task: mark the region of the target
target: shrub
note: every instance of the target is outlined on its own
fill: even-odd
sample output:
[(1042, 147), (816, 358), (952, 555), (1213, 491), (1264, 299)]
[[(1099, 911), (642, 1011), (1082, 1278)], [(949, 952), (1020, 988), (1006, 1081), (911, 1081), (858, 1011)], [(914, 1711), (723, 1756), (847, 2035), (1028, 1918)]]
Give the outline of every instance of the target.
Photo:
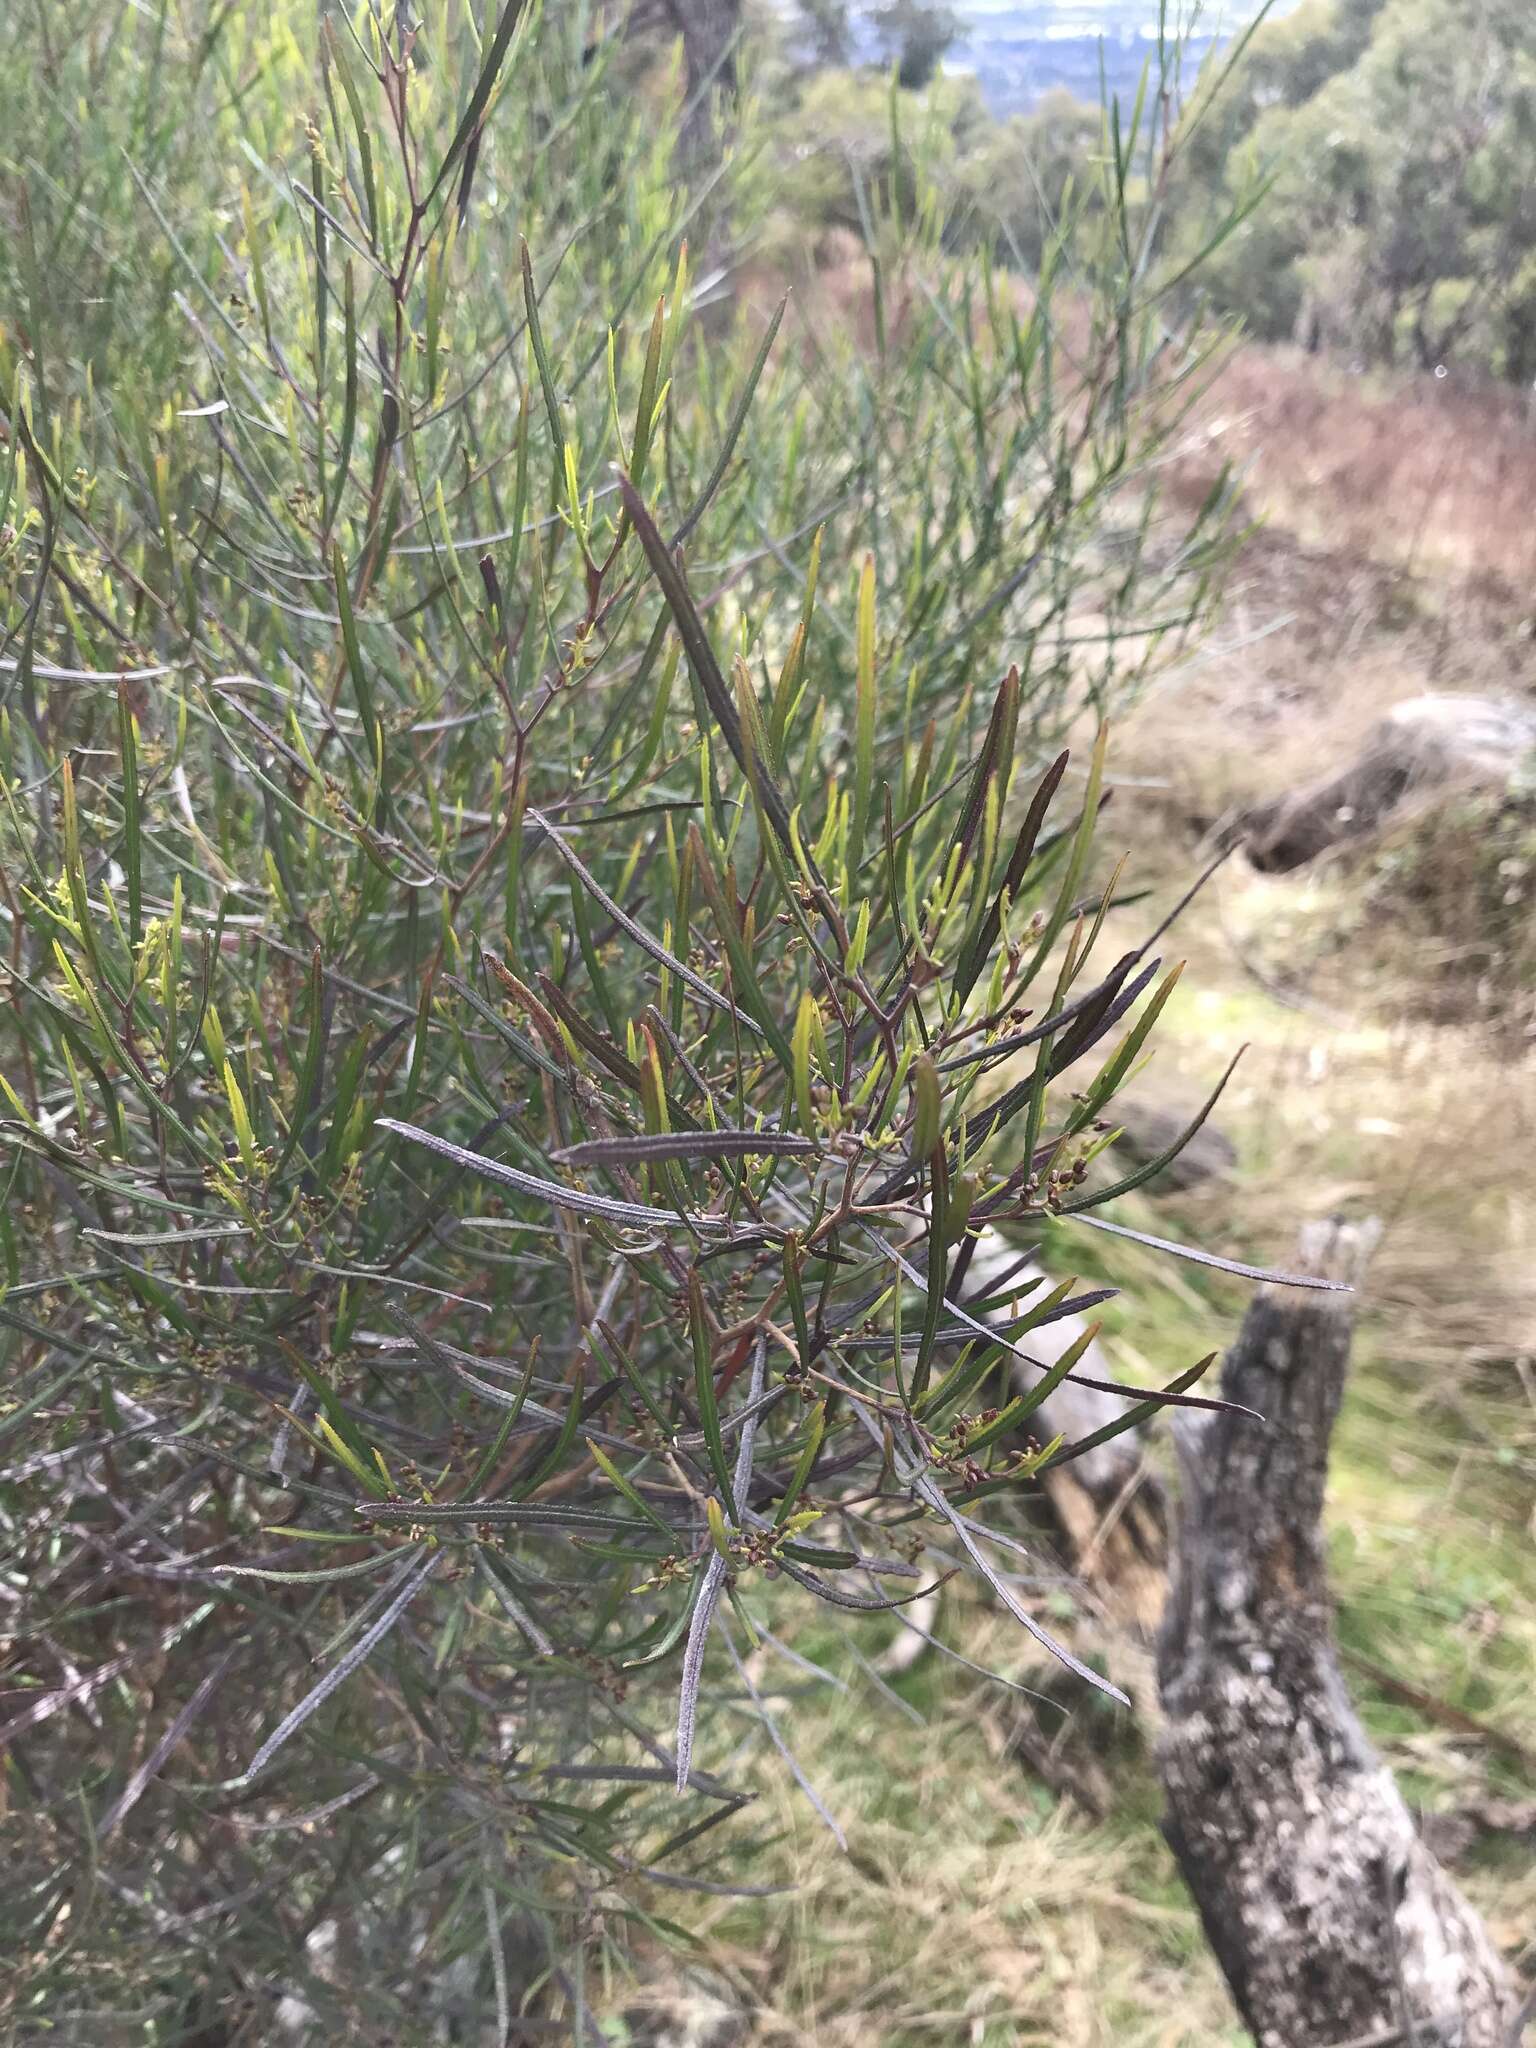
[(1342, 952), (1376, 941), (1384, 954), (1383, 979), (1401, 979), (1405, 950), (1414, 960), (1419, 985), (1400, 994), (1404, 1006), (1451, 1024), (1487, 1018), (1516, 1042), (1532, 1035), (1536, 960), (1530, 905), (1531, 876), (1536, 866), (1536, 799), (1531, 773), (1519, 765), (1506, 791), (1462, 793), (1405, 819), (1353, 864), (1355, 891), (1334, 938)]
[[(1067, 1305), (1060, 1289), (985, 1323), (956, 1305), (977, 1229), (1086, 1210), (1082, 1175), (1170, 983), (1151, 956), (1096, 963), (1109, 886), (1088, 868), (1105, 762), (1045, 764), (1068, 721), (1135, 688), (1201, 624), (1222, 556), (1222, 488), (1172, 535), (1158, 522), (1149, 474), (1210, 354), (1162, 332), (1146, 223), (1124, 199), (1134, 122), (1106, 166), (1088, 247), (1059, 235), (1027, 312), (986, 266), (944, 260), (936, 204), (870, 213), (876, 351), (747, 310), (702, 324), (683, 239), (699, 205), (753, 207), (751, 127), (707, 196), (672, 191), (673, 107), (661, 82), (617, 106), (573, 10), (324, 15), (315, 41), (298, 6), (179, 13), (86, 0), (63, 48), (41, 8), (19, 24), (8, 93), (28, 190), (6, 197), (3, 519), (4, 1261), (8, 1797), (24, 1821), (13, 1863), (11, 2018), (25, 2034), (136, 2040), (271, 2038), (272, 2006), (337, 2038), (417, 2041), (481, 2015), (578, 2013), (608, 1945), (654, 1920), (652, 1883), (716, 1884), (739, 1795), (691, 1755), (699, 1696), (742, 1696), (731, 1660), (791, 1601), (878, 1612), (963, 1561), (1032, 1629), (978, 1509), (1063, 1451), (1023, 1437), (1042, 1384), (1004, 1393), (1020, 1340)], [(1072, 355), (1059, 344), (1052, 291), (1079, 280)], [(1027, 1046), (1022, 1080), (994, 1097), (992, 1070)]]

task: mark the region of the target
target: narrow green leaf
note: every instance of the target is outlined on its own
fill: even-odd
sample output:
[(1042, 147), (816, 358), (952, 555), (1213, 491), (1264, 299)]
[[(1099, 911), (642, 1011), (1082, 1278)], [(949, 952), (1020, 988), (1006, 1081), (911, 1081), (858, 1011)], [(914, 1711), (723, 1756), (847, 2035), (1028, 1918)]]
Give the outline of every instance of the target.
[(530, 339), (551, 433), (556, 475), (563, 475), (566, 453), (566, 439), (539, 315), (539, 306), (528, 243), (523, 239), (520, 244), (524, 296)]
[(852, 816), (849, 833), (848, 868), (851, 875), (861, 869), (866, 832), (874, 801), (874, 751), (877, 697), (875, 657), (876, 612), (876, 575), (873, 555), (866, 554), (860, 575), (857, 601), (856, 654), (855, 751)]
[(715, 1388), (711, 1345), (702, 1289), (696, 1271), (690, 1270), (688, 1277), (688, 1313), (695, 1372), (695, 1389), (703, 1434), (713, 1477), (733, 1523), (740, 1522), (730, 1469), (725, 1455)]
[(594, 1461), (624, 1498), (657, 1528), (670, 1545), (675, 1541), (676, 1533), (666, 1521), (655, 1511), (600, 1446), (588, 1437), (587, 1448)]
[(1168, 1403), (1170, 1396), (1181, 1395), (1201, 1378), (1219, 1355), (1212, 1352), (1181, 1374), (1156, 1394), (1132, 1406), (1125, 1414), (1061, 1450), (1050, 1462), (1049, 1469), (1055, 1469), (1080, 1457), (1147, 1421)]
[(1101, 1206), (1139, 1188), (1153, 1179), (1174, 1161), (1198, 1132), (1218, 1102), (1246, 1048), (1240, 1047), (1210, 1095), (1187, 1127), (1163, 1152), (1105, 1188), (1091, 1191), (1075, 1199), (1062, 1202), (1063, 1213), (1072, 1213)]
[(775, 1514), (775, 1526), (782, 1528), (789, 1519), (808, 1482), (821, 1448), (826, 1423), (827, 1403), (824, 1398), (812, 1409), (807, 1435), (789, 1482)]
[(681, 546), (692, 532), (714, 498), (723, 480), (744, 425), (788, 302), (786, 295), (776, 307), (731, 418), (716, 462), (707, 481), (670, 542), (673, 548)]
[(120, 681), (118, 687), (119, 726), (122, 767), (122, 798), (124, 815), (123, 860), (128, 896), (128, 927), (131, 946), (137, 951), (142, 938), (142, 826), (138, 768), (136, 724), (129, 699), (127, 683)]
[[(750, 776), (752, 769), (729, 688), (680, 569), (630, 479), (620, 477), (622, 498), (677, 626), (692, 673), (726, 742), (743, 773)], [(789, 845), (789, 817), (787, 804), (765, 761), (758, 765), (763, 806), (782, 844)]]
[(421, 203), (423, 209), (430, 205), (470, 142), (477, 136), (524, 10), (524, 0), (507, 0), (471, 95), (431, 184)]

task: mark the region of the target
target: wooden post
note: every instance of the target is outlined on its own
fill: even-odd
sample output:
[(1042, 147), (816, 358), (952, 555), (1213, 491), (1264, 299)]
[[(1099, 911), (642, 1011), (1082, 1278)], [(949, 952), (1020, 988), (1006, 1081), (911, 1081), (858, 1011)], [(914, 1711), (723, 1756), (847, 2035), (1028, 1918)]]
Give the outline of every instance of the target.
[[(1329, 1443), (1343, 1392), (1351, 1338), (1350, 1296), (1270, 1289), (1256, 1297), (1223, 1370), (1223, 1394), (1266, 1417), (1209, 1416), (1178, 1432), (1185, 1497), (1157, 1663), (1166, 1719), (1158, 1754), (1168, 1805), (1166, 1831), (1242, 2017), (1261, 2048), (1510, 2048), (1516, 2028), (1514, 1988), (1480, 1921), (1422, 1842), (1391, 1774), (1371, 1749), (1347, 1695), (1334, 1642), (1321, 1527)], [(1351, 1280), (1361, 1272), (1377, 1231), (1330, 1222), (1302, 1234), (1303, 1270)]]

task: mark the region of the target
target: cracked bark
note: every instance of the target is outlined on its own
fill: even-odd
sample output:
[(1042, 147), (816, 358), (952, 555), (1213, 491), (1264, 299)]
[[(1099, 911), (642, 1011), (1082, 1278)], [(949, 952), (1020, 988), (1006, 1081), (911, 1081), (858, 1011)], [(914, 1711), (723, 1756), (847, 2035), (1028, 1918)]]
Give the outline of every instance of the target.
[[(1201, 1418), (1177, 1429), (1185, 1491), (1173, 1581), (1157, 1652), (1166, 1721), (1158, 1753), (1168, 1808), (1165, 1830), (1239, 2010), (1261, 2048), (1320, 2048), (1372, 2038), (1416, 2048), (1511, 2048), (1517, 2019), (1514, 1988), (1482, 1924), (1423, 1843), (1390, 1772), (1372, 1750), (1347, 1695), (1334, 1642), (1322, 1528), (1328, 1450), (1349, 1363), (1351, 1297), (1268, 1290), (1256, 1297), (1223, 1370), (1223, 1394), (1264, 1414), (1265, 1425), (1233, 1414)], [(1322, 1223), (1302, 1234), (1304, 1270), (1351, 1279), (1362, 1269), (1375, 1232)]]

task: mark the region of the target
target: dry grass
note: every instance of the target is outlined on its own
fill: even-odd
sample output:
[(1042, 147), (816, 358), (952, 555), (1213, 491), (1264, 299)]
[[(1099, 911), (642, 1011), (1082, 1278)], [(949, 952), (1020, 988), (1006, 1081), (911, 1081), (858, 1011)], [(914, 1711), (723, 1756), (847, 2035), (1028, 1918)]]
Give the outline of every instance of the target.
[[(847, 1688), (806, 1687), (803, 1675), (778, 1662), (761, 1679), (801, 1694), (772, 1700), (804, 1771), (825, 1797), (849, 1842), (842, 1852), (766, 1745), (756, 1751), (749, 1772), (762, 1788), (758, 1824), (778, 1838), (755, 1873), (792, 1887), (779, 1900), (706, 1902), (690, 1919), (705, 1939), (709, 1959), (760, 2004), (759, 2039), (829, 2048), (927, 2048), (959, 2041), (995, 2048), (1015, 2043), (1067, 2048), (1202, 2048), (1239, 2040), (1217, 1974), (1200, 1941), (1166, 1853), (1143, 1813), (1096, 1826), (1055, 1800), (1007, 1749), (1018, 1696), (975, 1680), (932, 1654), (900, 1685), (910, 1712), (923, 1714), (922, 1767), (914, 1776), (912, 1726), (852, 1665), (834, 1638), (800, 1644), (828, 1665)], [(1012, 1624), (957, 1590), (944, 1613), (943, 1632), (968, 1654), (1027, 1684), (1045, 1677)]]
[(1528, 1166), (1536, 1145), (1536, 1060), (1514, 1057), (1475, 1026), (1430, 1027), (1401, 1019), (1399, 991), (1374, 1012), (1349, 962), (1329, 958), (1333, 980), (1309, 971), (1308, 946), (1337, 922), (1342, 878), (1274, 880), (1229, 867), (1213, 882), (1202, 914), (1185, 922), (1177, 950), (1191, 962), (1148, 1080), (1176, 1103), (1196, 1103), (1235, 1051), (1248, 1047), (1219, 1115), (1244, 1164), (1237, 1193), (1221, 1188), (1186, 1198), (1188, 1227), (1217, 1250), (1245, 1244), (1265, 1257), (1284, 1259), (1302, 1219), (1339, 1209), (1369, 1209), (1386, 1224), (1372, 1275), (1372, 1310), (1397, 1351), (1440, 1373), (1504, 1367), (1536, 1346), (1536, 1278), (1527, 1251), (1536, 1227), (1536, 1192)]
[[(1226, 814), (1310, 783), (1357, 754), (1369, 729), (1394, 705), (1428, 693), (1529, 699), (1536, 694), (1536, 624), (1528, 596), (1536, 551), (1536, 427), (1519, 395), (1469, 391), (1421, 377), (1386, 386), (1288, 350), (1242, 349), (1170, 477), (1176, 491), (1203, 492), (1222, 457), (1247, 464), (1249, 507), (1263, 522), (1241, 554), (1218, 640), (1168, 682), (1120, 738), (1121, 769), (1147, 785), (1134, 835), (1148, 851), (1142, 824), (1151, 817), (1176, 863)], [(1274, 886), (1223, 881), (1226, 927), (1239, 968), (1349, 1017), (1491, 1021), (1520, 1033), (1533, 1015), (1519, 907), (1498, 884), (1482, 814), (1441, 810), (1431, 824), (1407, 818), (1376, 843), (1340, 850), (1332, 868)], [(1525, 834), (1511, 821), (1498, 852), (1522, 853)]]
[(1224, 460), (1244, 468), (1254, 513), (1282, 522), (1302, 545), (1434, 577), (1469, 582), (1497, 596), (1523, 603), (1536, 569), (1536, 413), (1523, 395), (1506, 387), (1473, 385), (1458, 371), (1445, 376), (1365, 374), (1291, 349), (1250, 345), (1237, 352), (1170, 473), (1179, 491), (1201, 496)]

